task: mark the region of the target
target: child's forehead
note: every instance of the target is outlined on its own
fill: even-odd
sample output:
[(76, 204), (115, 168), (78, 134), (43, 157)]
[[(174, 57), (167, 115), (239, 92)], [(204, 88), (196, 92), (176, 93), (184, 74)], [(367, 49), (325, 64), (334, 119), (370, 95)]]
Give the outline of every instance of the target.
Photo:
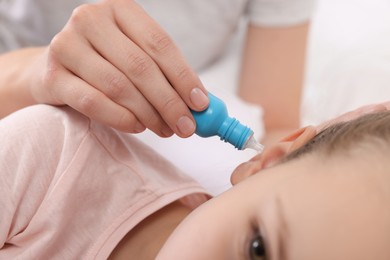
[[(363, 219), (361, 224), (371, 218), (376, 219), (378, 215), (390, 214), (390, 183), (389, 178), (384, 182), (380, 177), (382, 176), (381, 172), (377, 171), (371, 174), (368, 166), (365, 167), (358, 163), (350, 167), (346, 164), (335, 165), (331, 166), (327, 165), (321, 168), (303, 167), (294, 169), (299, 172), (290, 172), (283, 183), (279, 183), (276, 196), (280, 197), (284, 211), (292, 217), (295, 216), (298, 221), (303, 216), (309, 216), (326, 221), (331, 217), (338, 221), (347, 221), (349, 218), (359, 216)], [(390, 224), (390, 215), (388, 221)]]
[(363, 158), (348, 157), (343, 156), (325, 157), (318, 155), (309, 155), (276, 166), (269, 171), (270, 176), (276, 172), (281, 175), (282, 182), (278, 181), (274, 184), (280, 193), (289, 193), (306, 195), (310, 197), (311, 194), (315, 194), (319, 192), (322, 194), (332, 194), (329, 198), (333, 197), (335, 191), (340, 195), (345, 193), (358, 194), (365, 194), (369, 192), (374, 194), (383, 192), (390, 189), (390, 163), (383, 160), (375, 156), (366, 156)]
[[(251, 185), (254, 193), (258, 193), (258, 199), (253, 202), (258, 204), (259, 201), (272, 200), (273, 197), (281, 197), (284, 205), (292, 211), (294, 207), (299, 205), (303, 211), (311, 208), (326, 207), (333, 209), (355, 205), (358, 208), (364, 204), (370, 204), (372, 199), (390, 205), (390, 174), (386, 165), (381, 165), (375, 162), (375, 156), (367, 156), (365, 160), (358, 160), (355, 157), (345, 158), (341, 156), (328, 157), (322, 157), (317, 154), (308, 154), (293, 160), (285, 162), (264, 170), (256, 174), (247, 180), (241, 192), (246, 199), (247, 193)], [(384, 208), (390, 208), (388, 205)]]

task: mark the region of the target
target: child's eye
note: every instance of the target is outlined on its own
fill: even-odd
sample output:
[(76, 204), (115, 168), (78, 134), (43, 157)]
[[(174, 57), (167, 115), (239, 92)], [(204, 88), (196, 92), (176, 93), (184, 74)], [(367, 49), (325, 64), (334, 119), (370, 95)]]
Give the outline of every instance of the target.
[(263, 239), (259, 234), (258, 236), (251, 240), (249, 247), (249, 256), (250, 260), (266, 260), (267, 258), (265, 247), (265, 245)]

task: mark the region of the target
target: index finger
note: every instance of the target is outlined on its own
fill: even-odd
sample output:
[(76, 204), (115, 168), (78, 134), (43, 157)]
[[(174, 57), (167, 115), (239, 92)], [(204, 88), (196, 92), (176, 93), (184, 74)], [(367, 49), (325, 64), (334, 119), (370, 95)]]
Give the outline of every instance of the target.
[(157, 22), (152, 19), (140, 6), (133, 2), (130, 6), (128, 1), (117, 1), (114, 6), (117, 24), (125, 34), (155, 61), (171, 85), (176, 91), (188, 107), (196, 111), (201, 111), (208, 107), (208, 98), (207, 91), (197, 75), (191, 68), (187, 62), (179, 49), (165, 30), (159, 26)]

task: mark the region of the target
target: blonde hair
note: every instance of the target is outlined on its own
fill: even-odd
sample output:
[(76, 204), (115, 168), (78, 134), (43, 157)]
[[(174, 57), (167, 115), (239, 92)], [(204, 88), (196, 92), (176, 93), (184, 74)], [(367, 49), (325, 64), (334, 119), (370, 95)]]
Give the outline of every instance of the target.
[(351, 121), (339, 123), (328, 127), (319, 133), (303, 146), (286, 156), (283, 160), (283, 162), (291, 160), (313, 152), (323, 153), (320, 155), (331, 156), (337, 154), (344, 153), (344, 154), (357, 148), (361, 148), (363, 144), (380, 149), (385, 149), (388, 153), (390, 150), (390, 111), (368, 114)]

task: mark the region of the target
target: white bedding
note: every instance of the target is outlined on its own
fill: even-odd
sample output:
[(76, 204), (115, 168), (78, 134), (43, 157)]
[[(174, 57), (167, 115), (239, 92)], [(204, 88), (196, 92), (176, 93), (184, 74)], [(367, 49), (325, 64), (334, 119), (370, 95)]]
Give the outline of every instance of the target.
[[(308, 70), (302, 112), (303, 116), (302, 125), (314, 124), (361, 105), (390, 99), (390, 0), (319, 0), (317, 10), (314, 17), (310, 37), (310, 46), (308, 58)], [(196, 136), (186, 139), (174, 137), (167, 139), (162, 139), (149, 132), (138, 135), (141, 139), (154, 148), (184, 171), (195, 178), (213, 194), (218, 194), (230, 186), (229, 178), (232, 171), (238, 164), (254, 156), (256, 152), (248, 151), (236, 151), (232, 145), (221, 142), (217, 137), (204, 139)], [(257, 136), (261, 136), (264, 132), (261, 120), (261, 108), (250, 106), (236, 97), (235, 93), (240, 45), (242, 41), (238, 37), (230, 52), (208, 70), (200, 75), (202, 80), (209, 90), (221, 98), (227, 103), (230, 114), (252, 128)]]
[(303, 124), (317, 123), (364, 104), (390, 100), (390, 0), (319, 0), (317, 11), (314, 18), (311, 33), (305, 98), (303, 108)]

